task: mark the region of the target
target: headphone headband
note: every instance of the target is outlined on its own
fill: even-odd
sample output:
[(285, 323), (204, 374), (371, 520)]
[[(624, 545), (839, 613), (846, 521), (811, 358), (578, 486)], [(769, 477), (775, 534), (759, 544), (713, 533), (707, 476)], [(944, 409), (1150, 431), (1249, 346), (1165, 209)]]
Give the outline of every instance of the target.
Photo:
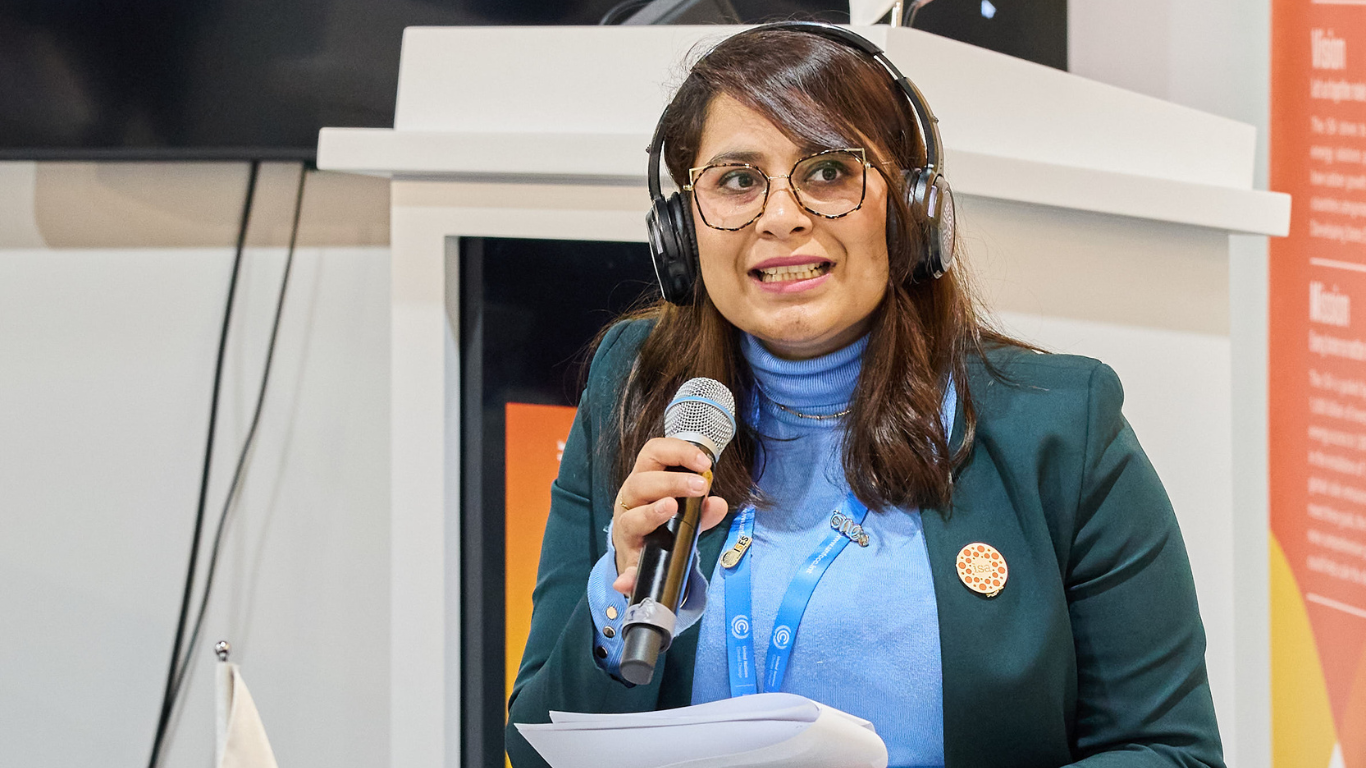
[(647, 149), (649, 154), (649, 165), (647, 169), (647, 189), (652, 199), (662, 197), (662, 193), (659, 174), (659, 167), (662, 151), (664, 127), (664, 114), (661, 114), (650, 143)]
[[(791, 31), (807, 33), (835, 41), (864, 52), (883, 66), (906, 97), (914, 111), (926, 150), (925, 170), (943, 171), (942, 146), (937, 120), (923, 95), (915, 84), (897, 68), (883, 50), (863, 36), (843, 27), (823, 22), (807, 21), (784, 21), (760, 25), (738, 34), (749, 34), (766, 31)], [(647, 187), (651, 198), (662, 195), (659, 168), (663, 145), (664, 120), (662, 114), (648, 147), (649, 165), (647, 172)], [(714, 47), (699, 59), (698, 64), (710, 55)]]
[(879, 62), (888, 72), (910, 102), (915, 112), (926, 148), (926, 167), (942, 171), (941, 145), (937, 121), (924, 97), (914, 83), (899, 70), (882, 49), (864, 37), (846, 28), (824, 22), (806, 21), (772, 22), (752, 28), (750, 32), (777, 30), (798, 31), (826, 38), (860, 50)]

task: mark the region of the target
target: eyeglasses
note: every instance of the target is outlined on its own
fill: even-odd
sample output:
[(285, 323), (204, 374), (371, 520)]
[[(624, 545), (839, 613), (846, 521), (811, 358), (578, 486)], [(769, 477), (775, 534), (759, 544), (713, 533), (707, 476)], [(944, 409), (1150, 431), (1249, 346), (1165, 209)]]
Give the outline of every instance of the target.
[(795, 201), (808, 212), (829, 219), (838, 219), (861, 208), (866, 189), (866, 172), (869, 166), (864, 148), (843, 148), (823, 151), (801, 158), (786, 175), (769, 176), (756, 166), (746, 163), (722, 163), (689, 169), (690, 183), (683, 188), (694, 194), (703, 222), (710, 228), (731, 231), (742, 229), (755, 221), (764, 213), (773, 181), (787, 178)]

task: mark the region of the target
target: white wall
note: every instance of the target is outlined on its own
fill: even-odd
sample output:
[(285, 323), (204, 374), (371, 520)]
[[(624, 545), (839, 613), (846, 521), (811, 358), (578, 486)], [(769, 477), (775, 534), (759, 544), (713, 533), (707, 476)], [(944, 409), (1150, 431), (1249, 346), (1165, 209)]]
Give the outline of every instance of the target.
[[(245, 166), (176, 165), (90, 168), (80, 189), (69, 184), (81, 169), (0, 163), (0, 244), (0, 617), (0, 763), (19, 766), (140, 765), (147, 761), (171, 648), (195, 512), (216, 346), (233, 252), (219, 230), (238, 216)], [(266, 407), (240, 502), (227, 532), (214, 598), (166, 766), (204, 766), (213, 755), (212, 642), (229, 638), (283, 766), (372, 766), (385, 764), (388, 752), (388, 248), (381, 245), (320, 246), (328, 215), (306, 205), (313, 232), (297, 254)], [(215, 520), (253, 405), (285, 251), (276, 243), (247, 249), (225, 379), (208, 518)], [(292, 201), (292, 168), (269, 166), (263, 174), (253, 239), (271, 242)], [(111, 220), (101, 224), (108, 242), (165, 241), (167, 231), (208, 232), (223, 245), (96, 247), (101, 233), (77, 231), (108, 213), (131, 219), (121, 232)], [(86, 209), (44, 210), (72, 196), (87, 201)], [(188, 190), (222, 205), (183, 206)], [(86, 241), (81, 247), (45, 247), (47, 241)], [(174, 181), (181, 187), (168, 197), (158, 190)], [(71, 226), (50, 225), (54, 214)]]

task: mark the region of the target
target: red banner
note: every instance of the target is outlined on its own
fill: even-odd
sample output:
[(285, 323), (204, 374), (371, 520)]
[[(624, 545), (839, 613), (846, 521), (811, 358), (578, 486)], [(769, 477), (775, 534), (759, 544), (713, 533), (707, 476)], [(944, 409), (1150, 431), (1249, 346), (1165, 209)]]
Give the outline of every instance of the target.
[(1349, 768), (1366, 768), (1366, 325), (1352, 315), (1356, 297), (1366, 298), (1366, 0), (1273, 0), (1270, 187), (1294, 196), (1290, 237), (1271, 239), (1269, 379), (1273, 750), (1275, 765), (1325, 767), (1338, 758)]

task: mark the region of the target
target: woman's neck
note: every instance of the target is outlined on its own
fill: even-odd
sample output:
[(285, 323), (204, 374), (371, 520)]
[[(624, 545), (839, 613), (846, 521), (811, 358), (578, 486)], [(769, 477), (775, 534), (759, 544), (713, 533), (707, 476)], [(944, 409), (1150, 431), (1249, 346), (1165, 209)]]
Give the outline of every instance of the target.
[(850, 402), (860, 372), (862, 355), (867, 343), (867, 336), (858, 337), (849, 344), (826, 354), (801, 360), (783, 359), (755, 337), (745, 333), (742, 338), (742, 352), (749, 364), (762, 395), (775, 404), (796, 410), (842, 408)]
[(871, 322), (870, 316), (826, 338), (796, 342), (787, 342), (779, 340), (762, 340), (755, 338), (774, 356), (784, 360), (795, 361), (812, 359), (836, 352), (849, 346), (867, 335)]

